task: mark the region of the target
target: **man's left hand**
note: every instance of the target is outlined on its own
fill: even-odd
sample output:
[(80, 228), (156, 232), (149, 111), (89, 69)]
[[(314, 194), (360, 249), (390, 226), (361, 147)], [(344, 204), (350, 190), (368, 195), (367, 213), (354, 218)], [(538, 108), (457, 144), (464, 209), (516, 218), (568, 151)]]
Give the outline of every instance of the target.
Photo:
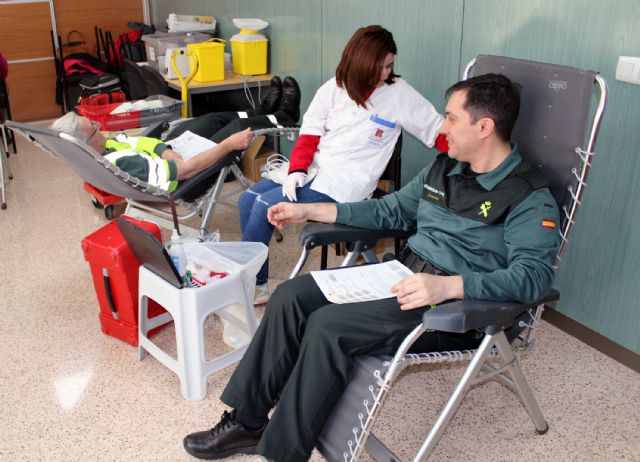
[(417, 273), (395, 284), (391, 289), (392, 293), (396, 294), (402, 310), (409, 310), (432, 305), (440, 303), (446, 300), (463, 298), (464, 294), (463, 285), (463, 280), (461, 276), (439, 276), (423, 273)]

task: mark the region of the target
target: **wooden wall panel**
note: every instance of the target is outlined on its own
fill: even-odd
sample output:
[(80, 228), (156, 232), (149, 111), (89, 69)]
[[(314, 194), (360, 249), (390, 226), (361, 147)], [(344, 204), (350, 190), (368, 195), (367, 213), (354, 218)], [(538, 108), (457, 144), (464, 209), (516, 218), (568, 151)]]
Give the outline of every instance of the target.
[[(87, 51), (96, 54), (94, 27), (97, 26), (106, 31), (111, 31), (115, 40), (118, 35), (130, 30), (126, 23), (131, 22), (143, 22), (142, 1), (128, 0), (112, 0), (108, 1), (98, 0), (54, 0), (54, 6), (58, 31), (64, 44), (68, 34), (73, 30), (79, 31), (87, 43), (87, 50), (81, 50), (81, 48), (73, 48), (70, 52)], [(70, 40), (77, 40), (76, 34)]]
[(55, 70), (52, 60), (26, 63), (11, 63), (7, 83), (9, 90), (12, 118), (17, 121), (25, 121), (49, 119), (61, 115), (61, 109), (55, 102)]
[(50, 35), (51, 24), (50, 11), (48, 3), (30, 3), (26, 4), (0, 4), (0, 49), (7, 60), (41, 58), (52, 55)]
[[(15, 62), (10, 64), (8, 83), (13, 120), (24, 121), (52, 118), (60, 115), (60, 107), (55, 104), (55, 73), (50, 33), (52, 28), (49, 2), (36, 3), (0, 4), (0, 50), (9, 61), (44, 58), (49, 60), (26, 63)], [(143, 20), (142, 2), (134, 0), (111, 0), (107, 2), (99, 0), (54, 0), (54, 7), (58, 32), (64, 43), (70, 31), (78, 29), (87, 45), (64, 50), (65, 54), (73, 52), (85, 51), (95, 54), (94, 26), (111, 31), (115, 39), (120, 34), (129, 30), (128, 22), (139, 22)], [(72, 35), (72, 40), (78, 40), (78, 35)]]
[[(52, 27), (49, 4), (47, 1), (37, 3), (0, 4), (0, 50), (9, 62), (9, 75), (7, 80), (12, 116), (14, 120), (23, 121), (50, 118), (60, 114), (60, 109), (55, 103), (55, 73), (50, 33)], [(10, 61), (40, 59), (40, 61), (28, 62), (12, 62)]]

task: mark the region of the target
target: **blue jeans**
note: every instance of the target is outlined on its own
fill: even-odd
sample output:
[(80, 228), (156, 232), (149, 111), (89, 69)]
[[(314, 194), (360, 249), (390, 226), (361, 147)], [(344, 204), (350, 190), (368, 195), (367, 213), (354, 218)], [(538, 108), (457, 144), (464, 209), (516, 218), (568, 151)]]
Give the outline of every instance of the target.
[[(263, 179), (252, 186), (239, 197), (238, 204), (243, 241), (254, 242), (261, 242), (268, 246), (273, 233), (273, 226), (267, 221), (267, 209), (280, 202), (292, 202), (282, 194), (282, 185), (267, 179)], [(299, 203), (323, 202), (336, 202), (332, 198), (322, 193), (310, 189), (311, 182), (296, 190), (297, 198)], [(260, 285), (266, 283), (268, 278), (268, 258), (257, 275), (256, 283)]]

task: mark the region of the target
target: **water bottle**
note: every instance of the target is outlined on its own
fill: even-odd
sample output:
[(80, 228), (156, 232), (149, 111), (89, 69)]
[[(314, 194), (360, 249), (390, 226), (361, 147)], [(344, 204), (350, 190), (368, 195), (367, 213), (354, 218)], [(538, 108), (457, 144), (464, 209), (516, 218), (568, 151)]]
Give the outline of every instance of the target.
[[(217, 312), (223, 324), (223, 341), (229, 346), (233, 348), (238, 348), (248, 344), (251, 339), (249, 333), (243, 305), (237, 303), (225, 307)], [(242, 327), (236, 325), (237, 321), (241, 323)], [(229, 318), (235, 318), (233, 323)]]
[(182, 279), (184, 280), (187, 270), (187, 261), (185, 251), (178, 232), (174, 229), (172, 233), (171, 240), (167, 248), (167, 251), (171, 259), (174, 266)]

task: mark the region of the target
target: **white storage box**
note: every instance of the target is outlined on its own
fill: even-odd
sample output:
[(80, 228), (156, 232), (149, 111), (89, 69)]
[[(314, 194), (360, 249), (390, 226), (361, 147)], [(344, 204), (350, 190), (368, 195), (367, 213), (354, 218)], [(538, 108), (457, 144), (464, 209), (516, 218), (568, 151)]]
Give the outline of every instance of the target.
[(157, 32), (159, 33), (143, 35), (142, 39), (145, 43), (148, 65), (154, 69), (161, 72), (164, 64), (167, 47), (175, 48), (184, 47), (190, 43), (200, 43), (208, 40), (212, 37), (205, 33), (196, 32), (190, 33), (181, 32), (179, 33)]
[(171, 13), (167, 20), (168, 28), (170, 32), (204, 31), (211, 32), (215, 31), (216, 27), (216, 19), (210, 16), (203, 16), (181, 15)]

